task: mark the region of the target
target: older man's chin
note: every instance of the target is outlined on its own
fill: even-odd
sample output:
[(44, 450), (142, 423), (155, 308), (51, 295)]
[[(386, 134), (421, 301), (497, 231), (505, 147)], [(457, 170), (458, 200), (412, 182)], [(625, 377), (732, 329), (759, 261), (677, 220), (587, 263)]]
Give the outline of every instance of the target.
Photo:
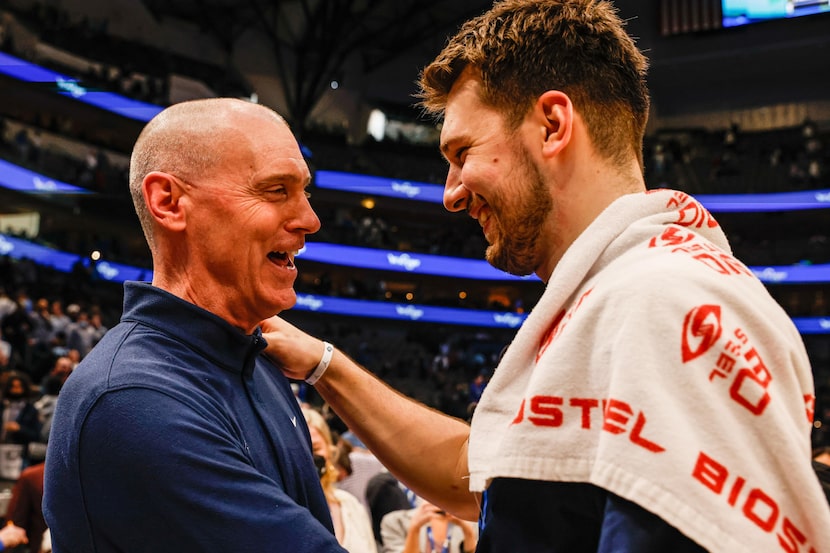
[(281, 289), (276, 293), (273, 304), (276, 311), (271, 315), (277, 315), (283, 311), (289, 310), (295, 306), (297, 302), (297, 296), (296, 291), (292, 288)]

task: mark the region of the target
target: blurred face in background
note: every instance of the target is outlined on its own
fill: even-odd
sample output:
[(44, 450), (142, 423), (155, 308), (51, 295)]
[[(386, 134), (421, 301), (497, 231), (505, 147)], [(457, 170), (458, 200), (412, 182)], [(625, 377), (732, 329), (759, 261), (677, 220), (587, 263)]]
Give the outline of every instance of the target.
[(13, 378), (9, 381), (6, 393), (6, 398), (12, 400), (18, 400), (24, 398), (26, 393), (25, 384), (23, 380), (19, 378)]
[(331, 454), (330, 449), (321, 432), (313, 425), (309, 425), (309, 429), (312, 446), (312, 452), (314, 455), (318, 455), (329, 461)]
[(75, 364), (69, 357), (63, 356), (57, 359), (50, 375), (57, 377), (63, 381), (70, 375), (74, 368)]
[(311, 440), (312, 452), (324, 492), (330, 501), (337, 501), (334, 495), (334, 485), (338, 478), (338, 468), (332, 463), (333, 451), (333, 447), (328, 427), (323, 418), (317, 413), (313, 413), (309, 411), (303, 411), (305, 416)]

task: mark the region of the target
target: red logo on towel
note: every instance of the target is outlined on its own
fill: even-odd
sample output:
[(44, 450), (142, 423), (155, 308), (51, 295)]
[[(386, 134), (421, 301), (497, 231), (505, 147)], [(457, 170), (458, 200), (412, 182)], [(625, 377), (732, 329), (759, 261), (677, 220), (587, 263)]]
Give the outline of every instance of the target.
[(649, 248), (664, 247), (671, 248), (671, 253), (685, 253), (720, 274), (725, 275), (752, 275), (752, 273), (746, 266), (731, 255), (711, 243), (703, 241), (695, 232), (675, 227), (667, 227), (660, 235), (652, 238), (649, 242)]
[(740, 328), (736, 328), (730, 336), (726, 339), (719, 356), (709, 374), (710, 382), (716, 382), (716, 378), (721, 379), (730, 384), (729, 394), (732, 399), (755, 415), (761, 415), (771, 400), (771, 396), (768, 389), (772, 381), (772, 376), (758, 349), (754, 346), (746, 332)]
[(684, 363), (688, 362), (706, 353), (717, 341), (720, 337), (722, 332), (721, 317), (721, 307), (716, 305), (701, 305), (691, 310), (685, 317), (683, 326), (682, 347), (682, 359)]
[(769, 491), (751, 485), (747, 478), (735, 473), (734, 467), (730, 467), (701, 451), (691, 476), (712, 492), (724, 499), (730, 508), (737, 509), (749, 523), (768, 536), (771, 544), (775, 538), (781, 550), (791, 553), (816, 553), (816, 548), (810, 544), (816, 543), (808, 534), (800, 529), (775, 498), (776, 488)]
[(552, 324), (542, 338), (536, 358), (537, 363), (546, 350), (557, 336), (561, 334), (578, 309), (593, 289), (590, 289), (582, 294), (579, 298), (567, 311), (563, 310), (557, 315)]
[(809, 394), (805, 394), (804, 398), (808, 422), (813, 423), (815, 410), (815, 402), (816, 398), (815, 395)]
[(666, 451), (664, 447), (644, 436), (644, 429), (647, 421), (644, 412), (636, 410), (629, 403), (612, 398), (605, 399), (576, 397), (566, 398), (559, 396), (536, 395), (522, 401), (517, 414), (511, 424), (515, 425), (527, 421), (535, 426), (557, 428), (567, 424), (573, 425), (575, 420), (579, 420), (580, 428), (586, 430), (596, 429), (596, 425), (592, 425), (592, 420), (597, 412), (601, 418), (600, 430), (611, 433), (627, 435), (632, 443), (654, 453)]
[(660, 247), (679, 247), (686, 243), (694, 240), (697, 236), (696, 234), (685, 229), (681, 229), (677, 227), (672, 226), (665, 229), (660, 236), (656, 236), (651, 239), (649, 243), (649, 248)]
[(677, 224), (684, 226), (700, 228), (704, 226), (711, 228), (717, 227), (718, 223), (704, 207), (685, 193), (679, 192), (675, 192), (667, 204), (667, 207), (676, 207), (678, 214)]

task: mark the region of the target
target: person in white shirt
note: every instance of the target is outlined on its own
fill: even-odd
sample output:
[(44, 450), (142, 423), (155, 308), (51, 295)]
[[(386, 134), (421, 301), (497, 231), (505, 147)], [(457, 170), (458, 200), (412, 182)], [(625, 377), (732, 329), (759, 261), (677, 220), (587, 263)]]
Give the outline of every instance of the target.
[(314, 457), (320, 474), (321, 484), (329, 506), (336, 537), (341, 546), (351, 553), (376, 553), (377, 549), (368, 512), (362, 503), (355, 496), (344, 490), (338, 488), (335, 484), (338, 478), (337, 469), (332, 460), (334, 446), (329, 426), (321, 414), (314, 409), (307, 408), (303, 410), (309, 429)]

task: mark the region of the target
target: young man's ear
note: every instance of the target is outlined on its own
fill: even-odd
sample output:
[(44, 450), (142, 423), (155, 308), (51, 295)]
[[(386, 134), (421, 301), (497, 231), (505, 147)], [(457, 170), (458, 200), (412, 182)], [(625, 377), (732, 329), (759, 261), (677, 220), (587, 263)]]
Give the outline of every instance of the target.
[(551, 90), (540, 95), (534, 108), (542, 127), (544, 142), (542, 152), (546, 157), (552, 157), (556, 155), (569, 143), (573, 130), (574, 117), (572, 101), (563, 91)]
[(155, 171), (146, 175), (142, 183), (143, 190), (146, 204), (152, 216), (159, 225), (173, 231), (181, 231), (185, 225), (185, 211), (180, 200), (183, 194), (183, 184), (177, 177), (163, 172)]

